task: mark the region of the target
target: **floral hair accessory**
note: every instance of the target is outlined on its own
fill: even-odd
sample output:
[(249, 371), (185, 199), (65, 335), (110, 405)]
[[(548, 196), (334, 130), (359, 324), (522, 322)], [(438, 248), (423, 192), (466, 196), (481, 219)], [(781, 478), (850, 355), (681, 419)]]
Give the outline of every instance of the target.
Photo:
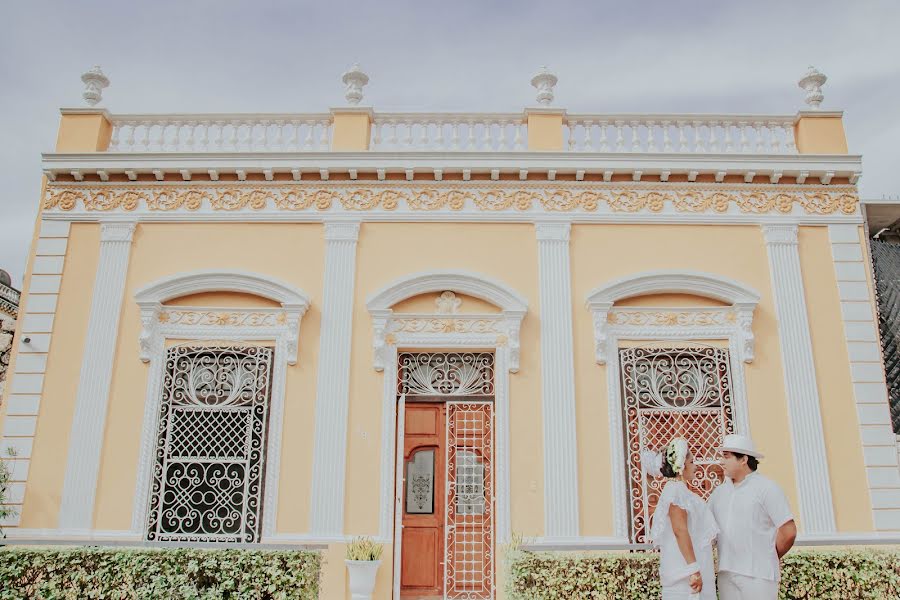
[(675, 438), (665, 447), (665, 462), (671, 467), (673, 472), (677, 475), (682, 474), (688, 451), (688, 444), (686, 440), (682, 438)]

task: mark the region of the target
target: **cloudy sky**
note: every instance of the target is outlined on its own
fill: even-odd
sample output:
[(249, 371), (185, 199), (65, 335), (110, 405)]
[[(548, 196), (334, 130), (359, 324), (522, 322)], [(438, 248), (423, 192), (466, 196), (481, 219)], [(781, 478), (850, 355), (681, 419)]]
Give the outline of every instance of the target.
[(828, 75), (823, 109), (843, 109), (851, 151), (864, 155), (863, 195), (868, 198), (900, 196), (900, 1), (832, 0), (725, 2), (718, 0), (554, 0), (397, 0), (362, 1), (214, 0), (80, 1), (0, 0), (0, 264), (20, 287), (39, 199), (41, 151), (53, 150), (60, 106), (81, 106), (81, 72), (99, 63), (112, 81), (102, 103), (112, 112), (319, 112), (343, 102), (340, 74), (356, 60), (372, 78), (364, 99), (378, 110), (428, 110), (515, 111), (535, 103), (529, 76), (544, 63), (559, 75), (556, 105), (578, 112), (719, 112), (792, 113), (803, 105), (796, 81), (812, 64)]

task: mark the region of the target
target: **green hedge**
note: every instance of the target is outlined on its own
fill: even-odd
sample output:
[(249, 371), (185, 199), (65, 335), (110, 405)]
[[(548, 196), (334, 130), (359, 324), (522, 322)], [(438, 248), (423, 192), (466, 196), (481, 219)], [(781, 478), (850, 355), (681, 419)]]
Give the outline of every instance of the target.
[[(653, 553), (578, 555), (523, 552), (515, 549), (506, 557), (510, 573), (506, 590), (510, 600), (592, 599), (603, 600), (640, 600), (661, 598), (658, 574), (658, 555)], [(864, 550), (792, 551), (782, 560), (782, 582), (779, 599), (839, 600), (900, 599), (900, 552), (893, 550)]]
[(317, 552), (297, 551), (168, 549), (149, 550), (76, 548), (63, 550), (25, 549), (9, 549), (0, 551), (0, 600), (26, 599), (136, 599), (169, 598), (205, 600), (222, 599), (287, 599), (310, 600), (318, 598), (321, 558)]

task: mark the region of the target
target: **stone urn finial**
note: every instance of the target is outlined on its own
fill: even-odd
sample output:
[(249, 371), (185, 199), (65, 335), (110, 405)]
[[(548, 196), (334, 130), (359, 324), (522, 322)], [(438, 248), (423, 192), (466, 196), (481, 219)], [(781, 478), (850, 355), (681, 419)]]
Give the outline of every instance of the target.
[(531, 85), (537, 89), (537, 94), (536, 98), (539, 104), (546, 106), (550, 105), (554, 98), (554, 94), (553, 87), (557, 84), (558, 80), (557, 76), (550, 72), (545, 65), (531, 78)]
[(826, 76), (811, 65), (808, 71), (798, 82), (799, 87), (807, 92), (805, 99), (806, 104), (813, 110), (819, 110), (820, 105), (824, 97), (821, 88), (827, 80)]
[(369, 78), (361, 69), (357, 62), (348, 71), (343, 74), (342, 81), (345, 85), (345, 97), (348, 103), (352, 105), (358, 105), (363, 97), (363, 87), (369, 82)]
[(95, 65), (92, 69), (82, 74), (81, 79), (85, 85), (85, 88), (82, 97), (89, 106), (95, 106), (102, 100), (102, 90), (109, 86), (109, 80), (102, 71), (99, 65)]

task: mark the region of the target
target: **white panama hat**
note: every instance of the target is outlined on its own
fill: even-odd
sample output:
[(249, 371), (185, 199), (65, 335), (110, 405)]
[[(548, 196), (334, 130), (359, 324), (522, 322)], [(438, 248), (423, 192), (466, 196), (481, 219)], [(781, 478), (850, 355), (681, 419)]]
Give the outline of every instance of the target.
[(765, 456), (756, 450), (753, 441), (747, 436), (736, 434), (729, 434), (724, 437), (723, 443), (719, 450), (739, 453), (755, 457), (757, 459), (761, 459)]

